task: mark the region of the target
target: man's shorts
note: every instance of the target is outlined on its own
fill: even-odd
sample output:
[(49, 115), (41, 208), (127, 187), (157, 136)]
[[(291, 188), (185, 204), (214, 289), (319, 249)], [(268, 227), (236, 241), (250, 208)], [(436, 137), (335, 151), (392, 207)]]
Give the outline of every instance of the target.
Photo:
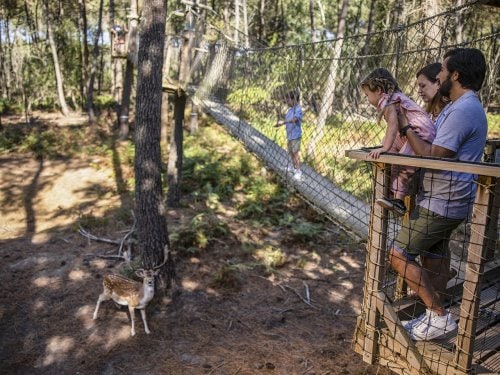
[(460, 219), (453, 219), (447, 218), (419, 206), (418, 218), (411, 220), (407, 223), (403, 224), (394, 242), (394, 246), (397, 250), (405, 255), (408, 259), (413, 260), (420, 255), (426, 256), (432, 258), (444, 258), (449, 257), (449, 243), (451, 234), (460, 224), (464, 220)]
[(301, 138), (299, 138), (292, 140), (288, 140), (288, 149), (290, 153), (298, 153), (300, 150), (301, 142)]

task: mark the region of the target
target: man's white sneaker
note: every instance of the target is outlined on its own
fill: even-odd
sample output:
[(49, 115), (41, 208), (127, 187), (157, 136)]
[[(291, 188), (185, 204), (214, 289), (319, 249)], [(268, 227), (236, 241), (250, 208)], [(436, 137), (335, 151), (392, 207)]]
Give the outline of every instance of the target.
[(418, 341), (425, 341), (434, 339), (444, 335), (457, 329), (457, 325), (452, 315), (448, 311), (445, 316), (440, 316), (432, 311), (428, 311), (425, 318), (419, 323), (413, 327), (411, 333), (413, 338)]
[(412, 329), (427, 317), (427, 316), (430, 312), (430, 310), (426, 310), (426, 312), (411, 320), (400, 321), (405, 329), (407, 330), (409, 334), (412, 334)]
[(300, 181), (302, 178), (302, 174), (301, 170), (297, 169), (296, 168), (293, 176), (293, 180), (294, 179), (298, 181)]

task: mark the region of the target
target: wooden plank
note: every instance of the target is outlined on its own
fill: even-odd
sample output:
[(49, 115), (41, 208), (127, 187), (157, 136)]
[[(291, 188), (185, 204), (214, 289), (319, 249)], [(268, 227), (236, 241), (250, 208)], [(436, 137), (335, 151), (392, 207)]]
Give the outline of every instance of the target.
[[(379, 347), (379, 364), (400, 375), (421, 375), (421, 373), (410, 365), (405, 356), (405, 349), (398, 345), (394, 345), (394, 339), (388, 329), (383, 328), (380, 332)], [(421, 353), (428, 366), (434, 374), (459, 375), (464, 375), (469, 374), (454, 366), (454, 359), (453, 352), (442, 347), (438, 344), (433, 342), (416, 342), (415, 345)], [(478, 375), (498, 375), (500, 371), (496, 370), (500, 365), (500, 352), (499, 355), (490, 357), (481, 364), (473, 363), (470, 373)], [(364, 329), (365, 323), (361, 317), (358, 317), (354, 341), (354, 351), (362, 356), (366, 332)], [(401, 350), (399, 353), (397, 349)]]
[(460, 317), (456, 342), (457, 349), (455, 358), (458, 365), (465, 370), (469, 370), (472, 363), (472, 357), (477, 319), (476, 319), (480, 304), (481, 282), (481, 278), (484, 268), (484, 258), (486, 251), (486, 244), (485, 240), (487, 233), (487, 216), (485, 210), (488, 206), (490, 196), (488, 188), (492, 183), (492, 177), (480, 178), (475, 201), (473, 215), (473, 221), (471, 225), (471, 234), (469, 244), (466, 271), (465, 280), (463, 286), (463, 294), (460, 312)]
[(412, 367), (416, 369), (420, 372), (429, 372), (429, 368), (427, 366), (420, 353), (415, 346), (413, 342), (399, 320), (397, 314), (389, 303), (384, 293), (378, 291), (377, 307), (386, 324), (389, 331), (394, 335), (395, 343), (402, 346), (400, 350), (406, 350), (405, 357)]
[(364, 304), (367, 316), (366, 321), (363, 360), (371, 364), (375, 363), (377, 351), (378, 337), (377, 332), (380, 327), (380, 315), (377, 309), (377, 294), (382, 284), (386, 259), (385, 255), (387, 239), (387, 225), (388, 219), (382, 207), (376, 204), (374, 201), (388, 192), (379, 188), (387, 189), (387, 170), (385, 165), (380, 165), (374, 164), (373, 167), (374, 180), (371, 209), (369, 241), (366, 265), (365, 288)]
[(369, 152), (365, 150), (347, 150), (345, 153), (346, 157), (358, 160), (394, 164), (405, 166), (410, 166), (429, 169), (443, 170), (468, 173), (487, 176), (500, 177), (500, 166), (489, 163), (475, 163), (460, 161), (449, 159), (414, 156), (407, 156), (399, 154), (383, 154), (376, 160), (369, 157)]

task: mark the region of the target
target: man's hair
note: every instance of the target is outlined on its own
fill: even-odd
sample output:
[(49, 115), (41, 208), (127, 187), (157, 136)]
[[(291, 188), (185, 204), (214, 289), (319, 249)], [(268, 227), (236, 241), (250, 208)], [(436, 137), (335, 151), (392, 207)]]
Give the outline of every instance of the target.
[(455, 72), (459, 72), (458, 82), (465, 88), (477, 91), (481, 88), (486, 74), (486, 63), (484, 55), (480, 50), (473, 48), (457, 48), (447, 52), (444, 56), (444, 59), (448, 58), (446, 65), (447, 69), (450, 73)]

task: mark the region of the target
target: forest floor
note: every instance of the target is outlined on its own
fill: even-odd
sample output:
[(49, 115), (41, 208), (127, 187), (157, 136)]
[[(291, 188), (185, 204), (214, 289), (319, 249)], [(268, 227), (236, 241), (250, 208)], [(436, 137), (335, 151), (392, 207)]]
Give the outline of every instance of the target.
[[(353, 332), (362, 301), (365, 250), (338, 227), (299, 202), (282, 208), (285, 214), (321, 225), (317, 239), (301, 241), (285, 226), (258, 226), (239, 219), (236, 207), (226, 201), (217, 212), (218, 218), (231, 232), (214, 240), (202, 251), (176, 257), (178, 284), (174, 291), (158, 292), (146, 310), (151, 334), (145, 334), (140, 314), (136, 312), (136, 336), (131, 337), (128, 311), (104, 301), (96, 321), (92, 316), (105, 273), (120, 272), (123, 262), (97, 257), (103, 254), (116, 254), (119, 246), (87, 239), (77, 232), (80, 224), (97, 236), (120, 240), (130, 227), (130, 195), (120, 193), (120, 179), (130, 178), (131, 170), (123, 164), (118, 177), (116, 155), (109, 153), (98, 156), (82, 154), (69, 157), (36, 158), (33, 153), (16, 151), (0, 154), (0, 281), (2, 288), (0, 295), (0, 373), (5, 374), (323, 374), (390, 374), (388, 369), (366, 364), (353, 349)], [(171, 235), (190, 223), (199, 212), (194, 201), (178, 209), (168, 209), (168, 227)], [(40, 112), (37, 121), (41, 127), (59, 129), (80, 129), (86, 126), (86, 117), (62, 118)], [(4, 130), (25, 126), (21, 117), (2, 117)], [(264, 254), (270, 249), (281, 249), (282, 259), (271, 261)], [(242, 147), (235, 141), (233, 147)]]

